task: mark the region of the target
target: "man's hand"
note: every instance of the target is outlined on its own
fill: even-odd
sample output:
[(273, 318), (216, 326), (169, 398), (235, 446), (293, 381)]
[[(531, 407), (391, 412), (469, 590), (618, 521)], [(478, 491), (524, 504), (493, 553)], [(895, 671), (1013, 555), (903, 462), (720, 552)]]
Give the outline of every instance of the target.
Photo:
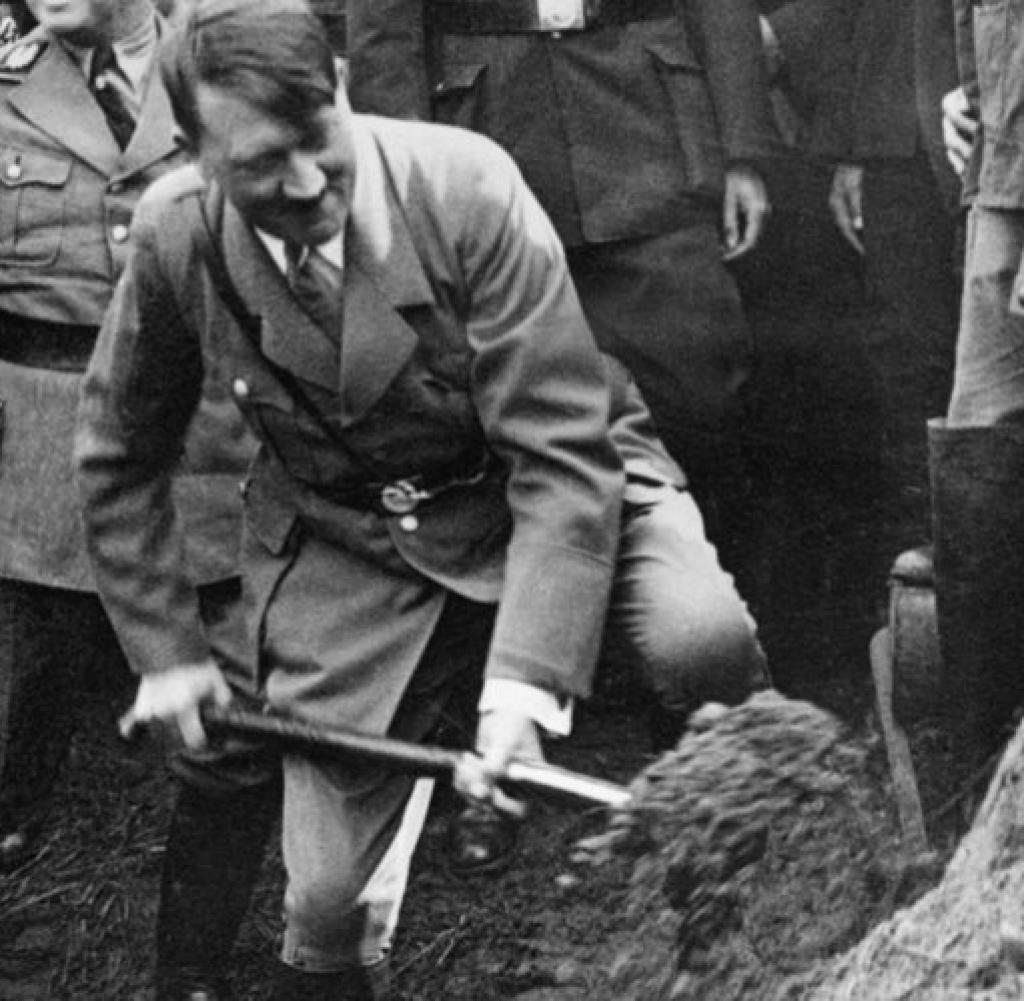
[(862, 239), (863, 226), (862, 200), (864, 168), (856, 164), (841, 164), (835, 169), (829, 199), (829, 205), (835, 221), (843, 236), (858, 253), (863, 255), (864, 247)]
[(756, 245), (762, 234), (769, 211), (769, 202), (764, 181), (752, 167), (741, 165), (734, 165), (726, 169), (725, 180), (725, 194), (723, 208), (723, 234), (725, 249), (723, 256), (726, 261), (734, 260), (749, 252)]
[(947, 159), (958, 176), (962, 175), (969, 159), (978, 128), (978, 121), (973, 112), (964, 89), (959, 87), (945, 95), (942, 100), (943, 124), (943, 139), (946, 151)]
[(157, 721), (178, 733), (187, 747), (197, 749), (204, 746), (206, 738), (200, 719), (200, 706), (211, 702), (221, 707), (227, 707), (232, 701), (231, 691), (220, 669), (211, 658), (199, 663), (182, 665), (163, 672), (144, 676), (140, 683), (134, 704), (129, 715), (133, 724)]
[(500, 810), (518, 817), (525, 815), (525, 805), (502, 792), (497, 783), (504, 776), (510, 759), (542, 761), (543, 757), (537, 726), (531, 718), (512, 708), (502, 708), (485, 712), (481, 715), (478, 726), (475, 755), (466, 755), (454, 774), (454, 786), (458, 792), (469, 799), (491, 804)]

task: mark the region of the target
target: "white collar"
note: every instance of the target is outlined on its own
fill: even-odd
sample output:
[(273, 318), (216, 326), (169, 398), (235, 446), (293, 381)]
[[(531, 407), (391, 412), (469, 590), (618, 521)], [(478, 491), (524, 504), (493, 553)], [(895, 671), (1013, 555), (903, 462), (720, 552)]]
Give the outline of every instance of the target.
[[(288, 264), (284, 241), (257, 228), (255, 231), (263, 243), (275, 264), (282, 274), (288, 274)], [(343, 232), (339, 231), (333, 238), (315, 248), (325, 259), (340, 271), (344, 271), (344, 251)], [(305, 252), (310, 250), (306, 247)]]

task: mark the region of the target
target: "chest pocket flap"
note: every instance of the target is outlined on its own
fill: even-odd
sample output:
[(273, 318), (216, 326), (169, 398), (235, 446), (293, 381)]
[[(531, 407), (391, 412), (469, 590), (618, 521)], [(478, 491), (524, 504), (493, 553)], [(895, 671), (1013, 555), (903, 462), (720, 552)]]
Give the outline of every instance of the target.
[(64, 158), (55, 157), (33, 150), (26, 150), (7, 147), (0, 150), (0, 183), (11, 188), (29, 185), (42, 185), (52, 187), (61, 187), (67, 184), (71, 169), (71, 160)]

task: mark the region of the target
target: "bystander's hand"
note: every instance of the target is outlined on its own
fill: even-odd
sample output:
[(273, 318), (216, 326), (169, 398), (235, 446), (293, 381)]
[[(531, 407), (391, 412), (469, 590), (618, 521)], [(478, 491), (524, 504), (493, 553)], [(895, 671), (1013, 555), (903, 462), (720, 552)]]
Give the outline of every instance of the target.
[(864, 168), (860, 164), (838, 164), (833, 177), (829, 200), (829, 204), (835, 222), (847, 242), (860, 254), (864, 254), (863, 235), (863, 220), (862, 203)]
[(962, 175), (969, 159), (978, 128), (978, 122), (963, 87), (959, 87), (945, 95), (942, 101), (943, 123), (943, 137), (947, 158), (957, 175)]
[(139, 686), (134, 704), (127, 718), (128, 722), (122, 722), (122, 729), (155, 722), (166, 726), (191, 749), (198, 749), (205, 745), (206, 737), (200, 718), (200, 707), (209, 702), (225, 708), (232, 702), (232, 693), (219, 667), (212, 658), (198, 663), (181, 665), (165, 671), (143, 676)]
[(724, 260), (735, 260), (752, 250), (761, 237), (770, 209), (766, 186), (757, 171), (746, 165), (733, 165), (727, 169), (725, 179), (725, 194), (723, 208), (723, 236), (725, 245)]
[(499, 810), (517, 817), (525, 816), (526, 805), (508, 795), (498, 785), (512, 759), (528, 761), (542, 761), (543, 757), (537, 725), (531, 718), (513, 708), (499, 708), (482, 713), (478, 726), (476, 744), (476, 755), (465, 755), (454, 776), (454, 786), (459, 793), (469, 799), (491, 804)]

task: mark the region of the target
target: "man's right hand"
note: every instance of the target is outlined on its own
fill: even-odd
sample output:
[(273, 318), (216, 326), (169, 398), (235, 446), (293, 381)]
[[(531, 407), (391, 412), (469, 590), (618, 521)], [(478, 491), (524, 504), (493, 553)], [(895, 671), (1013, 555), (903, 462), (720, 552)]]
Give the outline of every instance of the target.
[(864, 169), (862, 165), (845, 163), (838, 165), (833, 176), (829, 204), (835, 221), (843, 236), (860, 255), (864, 253), (862, 236), (863, 232), (862, 198)]
[(170, 728), (171, 732), (179, 734), (186, 747), (198, 749), (205, 745), (206, 737), (200, 718), (200, 707), (208, 702), (225, 708), (232, 702), (232, 694), (222, 672), (213, 658), (198, 663), (181, 665), (165, 671), (143, 676), (129, 718), (134, 725), (155, 721)]
[(957, 175), (962, 175), (966, 167), (978, 129), (978, 122), (963, 87), (959, 87), (946, 94), (942, 100), (943, 124), (943, 137), (947, 158)]

